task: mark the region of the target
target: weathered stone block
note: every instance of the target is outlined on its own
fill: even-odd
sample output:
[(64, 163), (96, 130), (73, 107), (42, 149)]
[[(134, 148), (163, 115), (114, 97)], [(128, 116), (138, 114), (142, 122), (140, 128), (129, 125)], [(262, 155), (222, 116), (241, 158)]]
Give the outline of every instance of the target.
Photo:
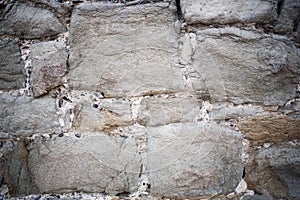
[(246, 176), (246, 180), (249, 186), (253, 189), (258, 192), (264, 193), (271, 197), (275, 199), (287, 198), (296, 199), (300, 197), (300, 178), (299, 174), (300, 166), (300, 159), (299, 154), (300, 152), (299, 145), (285, 145), (281, 146), (272, 146), (266, 149), (262, 149), (255, 158), (256, 159), (246, 167), (247, 171)]
[(16, 3), (12, 4), (8, 4), (5, 8), (0, 9), (0, 18), (1, 16), (0, 25), (0, 35), (10, 35), (15, 36), (21, 38), (29, 39), (38, 38), (55, 35), (66, 31), (66, 29), (60, 22), (52, 12), (48, 10), (30, 6), (26, 4), (22, 3)]
[(138, 123), (145, 126), (156, 126), (168, 124), (172, 123), (187, 122), (192, 122), (197, 116), (200, 112), (199, 106), (197, 100), (192, 98), (169, 98), (165, 99), (161, 98), (157, 99), (158, 98), (148, 98), (142, 100), (138, 115)]
[(65, 44), (61, 42), (50, 41), (50, 42), (35, 43), (30, 49), (31, 50), (32, 68), (32, 73), (31, 78), (32, 82), (33, 96), (36, 97), (40, 96), (46, 93), (53, 88), (60, 85), (62, 82), (62, 78), (65, 74), (67, 70), (66, 66), (67, 62), (67, 58), (68, 56), (66, 50)]
[(186, 21), (190, 24), (198, 24), (196, 23), (205, 24), (219, 24), (242, 23), (249, 23), (253, 22), (258, 23), (269, 23), (276, 19), (277, 15), (276, 10), (271, 0), (250, 0), (246, 1), (242, 0), (206, 0), (202, 1), (196, 0), (181, 0), (181, 5), (183, 14)]
[(234, 190), (241, 178), (243, 169), (241, 157), (242, 151), (242, 138), (241, 134), (219, 126), (207, 123), (202, 123), (194, 124), (188, 123), (186, 124), (175, 124), (151, 128), (147, 131), (148, 139), (148, 153), (149, 177), (151, 184), (151, 194), (168, 197), (186, 198), (196, 196), (207, 195), (226, 194)]
[(116, 137), (111, 137), (101, 133), (84, 135), (80, 138), (66, 136), (61, 138), (51, 139), (47, 141), (37, 141), (31, 144), (28, 165), (34, 179), (34, 183), (38, 186), (38, 191), (44, 193), (58, 193), (75, 191), (96, 192), (105, 192), (114, 195), (118, 193), (131, 192), (137, 188), (140, 169), (140, 157), (137, 151), (137, 146), (134, 140), (128, 138)]
[[(281, 5), (279, 6), (278, 7), (279, 16), (277, 22), (276, 21), (275, 31), (279, 33), (291, 33), (294, 31), (296, 31), (295, 28), (298, 24), (300, 19), (300, 0), (282, 0), (277, 2), (278, 5), (281, 1)], [(298, 34), (300, 34), (299, 31)]]
[(75, 120), (75, 124), (74, 126), (75, 130), (83, 132), (96, 132), (103, 131), (107, 132), (112, 130), (121, 126), (127, 126), (133, 124), (133, 121), (130, 102), (128, 100), (118, 99), (101, 99), (98, 103), (93, 105), (91, 104), (85, 103), (80, 110), (76, 119)]
[(33, 100), (34, 99), (25, 96), (19, 97), (15, 97), (4, 93), (0, 95), (0, 134), (8, 133), (19, 137), (31, 135), (35, 133), (60, 133), (60, 128), (56, 111), (55, 100), (47, 97)]
[(7, 40), (0, 40), (0, 89), (3, 90), (18, 89), (23, 87), (25, 83), (25, 75), (20, 56), (20, 49), (17, 43), (18, 42)]
[(268, 35), (263, 36), (251, 31), (246, 31), (236, 28), (226, 28), (222, 29), (209, 29), (198, 32), (198, 41), (194, 56), (193, 66), (190, 73), (193, 87), (202, 96), (207, 90), (212, 101), (229, 101), (236, 104), (249, 103), (257, 103), (267, 105), (283, 105), (290, 99), (295, 98), (300, 71), (299, 67), (300, 61), (300, 50), (287, 42), (274, 39)]
[(71, 34), (70, 39), (71, 44), (70, 49), (70, 72), (69, 76), (71, 85), (74, 89), (104, 92), (105, 96), (111, 97), (122, 96), (135, 96), (145, 94), (149, 94), (167, 92), (175, 92), (183, 89), (183, 81), (180, 70), (177, 66), (177, 58), (178, 35), (175, 29), (176, 13), (168, 7), (168, 3), (145, 4), (125, 7), (118, 4), (102, 3), (83, 3), (78, 6), (73, 13), (72, 17), (70, 30)]
[(300, 139), (300, 119), (296, 119), (284, 115), (268, 114), (263, 115), (259, 115), (250, 117), (239, 122), (238, 126), (242, 133), (245, 134), (248, 139), (254, 141), (261, 143), (268, 142), (277, 142), (291, 141), (296, 139)]

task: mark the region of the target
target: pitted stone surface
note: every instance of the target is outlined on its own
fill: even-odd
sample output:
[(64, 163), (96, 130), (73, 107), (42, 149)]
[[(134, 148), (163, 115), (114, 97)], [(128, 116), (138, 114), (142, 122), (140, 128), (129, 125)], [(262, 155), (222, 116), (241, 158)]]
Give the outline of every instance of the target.
[(246, 1), (242, 0), (206, 0), (202, 1), (196, 0), (181, 0), (181, 5), (183, 14), (186, 21), (190, 24), (198, 24), (196, 23), (205, 24), (219, 24), (242, 23), (252, 23), (250, 22), (259, 23), (269, 23), (275, 20), (277, 16), (276, 10), (272, 1), (268, 0), (250, 0)]
[(74, 89), (96, 91), (103, 92), (105, 96), (109, 97), (124, 96), (136, 96), (144, 94), (160, 93), (165, 92), (175, 92), (183, 89), (183, 83), (180, 70), (177, 66), (177, 42), (178, 36), (175, 27), (176, 16), (175, 12), (168, 7), (168, 3), (149, 4), (124, 7), (119, 5), (107, 3), (84, 3), (79, 5), (73, 13), (71, 22), (70, 71), (69, 77), (71, 85)]
[(31, 76), (33, 93), (34, 97), (38, 97), (46, 93), (51, 89), (56, 87), (62, 84), (62, 78), (65, 74), (67, 70), (67, 57), (68, 57), (65, 44), (61, 42), (49, 41), (51, 42), (45, 42), (33, 44), (31, 48), (32, 70), (32, 74)]
[(193, 67), (191, 71), (191, 79), (193, 84), (193, 88), (201, 95), (207, 90), (212, 101), (229, 101), (236, 104), (249, 103), (259, 103), (265, 105), (284, 105), (287, 101), (295, 96), (300, 72), (299, 68), (300, 60), (300, 50), (294, 46), (284, 42), (273, 39), (269, 36), (259, 36), (256, 32), (246, 31), (236, 28), (226, 28), (224, 29), (211, 29), (198, 32), (199, 40), (195, 51), (194, 58)]
[(74, 191), (97, 192), (106, 192), (113, 195), (118, 193), (127, 192), (132, 192), (137, 184), (140, 170), (140, 157), (137, 152), (137, 147), (135, 141), (128, 138), (117, 137), (113, 138), (102, 133), (84, 135), (80, 138), (66, 136), (61, 138), (52, 139), (47, 141), (37, 140), (31, 144), (31, 149), (29, 152), (29, 168), (40, 193), (51, 193), (56, 192), (58, 193)]
[(20, 49), (17, 43), (17, 42), (9, 40), (2, 40), (1, 38), (0, 43), (0, 89), (3, 90), (18, 89), (24, 87), (25, 83), (25, 75), (20, 56)]
[(151, 184), (151, 194), (177, 198), (199, 196), (209, 194), (214, 194), (229, 193), (234, 190), (241, 178), (243, 169), (241, 157), (242, 151), (242, 136), (237, 132), (232, 131), (228, 129), (207, 123), (203, 123), (193, 124), (188, 123), (184, 124), (175, 124), (151, 128), (147, 131), (148, 139), (148, 151), (149, 177)]
[(9, 4), (4, 8), (0, 9), (0, 18), (1, 16), (0, 25), (0, 35), (9, 35), (27, 39), (39, 38), (49, 36), (55, 35), (66, 31), (66, 29), (60, 22), (53, 13), (48, 10), (30, 6), (26, 4), (22, 3), (15, 3), (13, 4)]
[(8, 94), (0, 94), (0, 134), (8, 133), (12, 135), (22, 137), (31, 135), (35, 133), (60, 133), (60, 128), (56, 112), (55, 99), (47, 97), (36, 99), (35, 100), (29, 97), (22, 96), (20, 97), (15, 97)]

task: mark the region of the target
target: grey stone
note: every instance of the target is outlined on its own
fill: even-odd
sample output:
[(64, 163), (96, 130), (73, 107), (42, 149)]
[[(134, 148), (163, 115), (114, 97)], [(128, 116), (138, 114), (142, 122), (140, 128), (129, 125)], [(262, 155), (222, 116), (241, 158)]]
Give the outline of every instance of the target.
[(37, 140), (31, 144), (28, 165), (40, 193), (59, 193), (76, 191), (95, 192), (99, 193), (104, 192), (114, 195), (118, 193), (127, 192), (132, 192), (133, 187), (138, 185), (138, 179), (140, 168), (140, 157), (137, 151), (137, 146), (134, 140), (128, 138), (116, 137), (110, 137), (100, 132), (95, 134), (86, 134), (80, 138), (74, 137), (59, 137), (47, 141)]
[(66, 51), (66, 47), (64, 43), (60, 42), (51, 41), (49, 42), (45, 42), (33, 44), (30, 49), (31, 50), (32, 68), (32, 73), (31, 75), (33, 94), (34, 97), (38, 97), (46, 93), (53, 88), (59, 86), (62, 82), (62, 78), (65, 74), (67, 70), (67, 59), (68, 55)]
[(119, 127), (123, 126), (127, 126), (133, 124), (133, 121), (130, 102), (128, 100), (118, 99), (103, 99), (98, 102), (98, 106), (96, 109), (91, 103), (89, 104), (87, 103), (83, 104), (74, 123), (75, 130), (83, 132), (97, 132), (101, 131), (108, 132)]
[(12, 149), (8, 154), (8, 152), (4, 155), (3, 172), (4, 181), (8, 186), (10, 195), (15, 196), (21, 196), (30, 194), (34, 193), (38, 193), (38, 191), (36, 187), (32, 181), (32, 179), (28, 166), (28, 153), (26, 145), (26, 140), (22, 139), (17, 142), (13, 143)]
[(276, 32), (281, 33), (291, 33), (293, 32), (295, 27), (297, 27), (298, 24), (300, 19), (300, 0), (284, 0), (281, 5), (278, 9), (279, 15), (275, 28), (274, 28)]
[(283, 105), (290, 99), (296, 97), (296, 90), (300, 72), (299, 68), (300, 60), (300, 51), (293, 44), (275, 39), (268, 35), (261, 35), (259, 38), (257, 33), (249, 31), (243, 31), (237, 28), (227, 28), (223, 29), (211, 29), (198, 32), (198, 42), (195, 52), (193, 66), (190, 72), (191, 80), (194, 88), (199, 95), (209, 95), (212, 102), (228, 101), (236, 104), (249, 103), (257, 103), (265, 105)]
[(197, 100), (192, 98), (169, 98), (165, 99), (161, 98), (148, 98), (142, 100), (138, 115), (138, 123), (145, 126), (156, 126), (163, 125), (171, 123), (188, 122), (192, 122), (197, 116), (200, 112), (199, 106)]
[(23, 96), (19, 97), (15, 97), (5, 93), (0, 94), (0, 131), (1, 135), (7, 133), (17, 136), (27, 136), (31, 135), (35, 133), (60, 133), (60, 128), (57, 115), (56, 114), (55, 100), (47, 97), (33, 100), (35, 99)]
[(299, 173), (300, 169), (300, 159), (299, 154), (300, 152), (299, 145), (283, 145), (281, 146), (272, 146), (266, 149), (262, 149), (255, 158), (254, 162), (250, 163), (250, 165), (246, 168), (248, 168), (246, 180), (248, 184), (252, 186), (255, 191), (267, 194), (270, 198), (270, 196), (275, 199), (288, 198), (293, 198), (298, 199), (300, 196), (300, 177)]
[(20, 56), (20, 49), (17, 43), (17, 42), (9, 40), (0, 40), (0, 88), (1, 90), (5, 90), (18, 89), (24, 87), (25, 81), (25, 75)]
[(52, 12), (48, 10), (30, 6), (26, 4), (22, 3), (15, 3), (13, 4), (9, 4), (4, 8), (0, 9), (0, 18), (1, 16), (0, 25), (0, 35), (8, 35), (15, 36), (21, 38), (29, 39), (45, 37), (55, 35), (66, 31), (66, 29)]
[(211, 112), (209, 114), (210, 118), (214, 120), (222, 120), (235, 119), (239, 119), (247, 117), (257, 115), (255, 114), (262, 113), (263, 111), (263, 109), (253, 108), (249, 106), (234, 106), (223, 104), (215, 104), (217, 105), (213, 105)]
[(251, 22), (260, 23), (269, 23), (275, 20), (277, 16), (277, 14), (273, 4), (271, 0), (250, 0), (246, 1), (242, 0), (207, 0), (203, 1), (193, 0), (181, 0), (181, 6), (184, 17), (188, 24), (209, 24), (207, 25), (216, 24), (221, 24), (244, 23), (253, 23)]
[(151, 128), (147, 131), (148, 139), (148, 157), (149, 177), (151, 184), (151, 194), (167, 197), (180, 198), (207, 195), (213, 196), (219, 194), (226, 194), (232, 192), (238, 184), (241, 178), (243, 169), (241, 157), (242, 151), (242, 136), (237, 132), (215, 125), (207, 123), (201, 123), (195, 124), (187, 123), (185, 124), (175, 124)]
[(124, 7), (119, 4), (101, 3), (81, 3), (74, 11), (72, 17), (70, 31), (71, 34), (70, 39), (71, 44), (70, 49), (70, 85), (75, 89), (103, 92), (105, 96), (109, 97), (124, 96), (134, 96), (167, 92), (174, 92), (182, 90), (184, 86), (181, 76), (180, 68), (176, 66), (177, 62), (177, 58), (178, 35), (175, 28), (176, 15), (174, 11), (168, 8), (169, 3), (144, 4), (133, 6)]
[(56, 12), (62, 15), (67, 15), (72, 9), (72, 8), (71, 4), (62, 1), (54, 0), (30, 0), (33, 2), (38, 5), (45, 5), (46, 8), (47, 6), (51, 8)]

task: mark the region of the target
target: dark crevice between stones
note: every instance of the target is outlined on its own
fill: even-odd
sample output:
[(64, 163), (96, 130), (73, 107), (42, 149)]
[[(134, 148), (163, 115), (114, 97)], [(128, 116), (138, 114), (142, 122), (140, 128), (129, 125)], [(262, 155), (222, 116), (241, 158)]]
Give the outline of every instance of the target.
[(278, 16), (279, 16), (281, 12), (284, 0), (278, 0), (277, 5), (277, 11), (276, 9)]
[(183, 18), (182, 11), (180, 3), (180, 0), (176, 0), (176, 5), (178, 18), (180, 20), (184, 19)]

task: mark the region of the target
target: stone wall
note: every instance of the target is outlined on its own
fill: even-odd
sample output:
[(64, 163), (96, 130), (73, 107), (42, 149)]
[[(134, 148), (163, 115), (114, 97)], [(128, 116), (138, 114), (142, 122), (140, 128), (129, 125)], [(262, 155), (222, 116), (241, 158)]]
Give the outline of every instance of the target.
[(77, 1), (41, 0), (5, 0), (0, 3), (0, 118), (1, 154), (0, 167), (1, 199), (31, 195), (30, 199), (39, 199), (41, 193), (56, 194), (78, 192), (107, 194), (109, 198), (129, 197), (137, 198), (256, 199), (300, 199), (300, 60), (300, 0), (294, 0), (137, 0), (129, 1), (121, 0)]

